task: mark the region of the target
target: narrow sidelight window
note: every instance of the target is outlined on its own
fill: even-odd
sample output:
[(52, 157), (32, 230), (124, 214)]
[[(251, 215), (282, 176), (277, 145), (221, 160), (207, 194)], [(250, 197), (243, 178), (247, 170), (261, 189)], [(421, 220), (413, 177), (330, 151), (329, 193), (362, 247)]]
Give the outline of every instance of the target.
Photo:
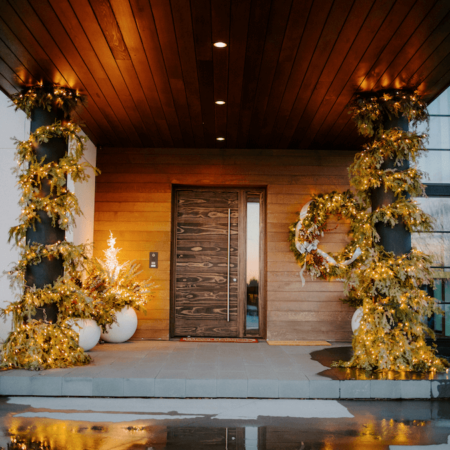
[(246, 271), (247, 279), (246, 330), (252, 334), (258, 334), (259, 328), (260, 306), (259, 308), (260, 273), (260, 246), (261, 242), (260, 231), (260, 196), (255, 197), (247, 196), (247, 252)]

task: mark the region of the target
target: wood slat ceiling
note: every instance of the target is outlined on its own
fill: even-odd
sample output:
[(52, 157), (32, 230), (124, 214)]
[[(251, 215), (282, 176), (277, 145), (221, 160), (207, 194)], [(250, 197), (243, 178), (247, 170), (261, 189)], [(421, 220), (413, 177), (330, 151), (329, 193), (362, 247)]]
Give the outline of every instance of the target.
[[(119, 147), (355, 149), (361, 144), (345, 107), (355, 91), (388, 88), (417, 87), (429, 102), (450, 85), (450, 0), (8, 0), (0, 0), (0, 89), (9, 94), (36, 82), (53, 82), (74, 87), (88, 95), (88, 108), (79, 112), (87, 133), (97, 145)], [(227, 43), (226, 48), (215, 48), (212, 43), (220, 41)], [(215, 104), (216, 99), (227, 103), (221, 106)]]

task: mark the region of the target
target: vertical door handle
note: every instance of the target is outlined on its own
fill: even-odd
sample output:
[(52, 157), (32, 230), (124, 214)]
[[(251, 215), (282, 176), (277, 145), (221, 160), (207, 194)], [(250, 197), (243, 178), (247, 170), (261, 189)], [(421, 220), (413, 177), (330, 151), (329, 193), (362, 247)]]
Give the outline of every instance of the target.
[(230, 320), (230, 225), (231, 213), (231, 209), (228, 209), (228, 240), (227, 261), (227, 322), (231, 321)]

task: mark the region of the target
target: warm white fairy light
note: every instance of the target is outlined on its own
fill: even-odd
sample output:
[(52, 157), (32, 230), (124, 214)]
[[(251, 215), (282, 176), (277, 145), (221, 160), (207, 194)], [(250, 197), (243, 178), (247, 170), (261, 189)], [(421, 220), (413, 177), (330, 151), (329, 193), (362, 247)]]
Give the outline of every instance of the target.
[(116, 279), (120, 271), (124, 267), (119, 262), (117, 256), (121, 249), (115, 248), (116, 242), (116, 238), (114, 238), (113, 234), (110, 230), (110, 235), (107, 242), (108, 246), (107, 250), (103, 250), (105, 257), (103, 264), (104, 268), (105, 268), (113, 279)]

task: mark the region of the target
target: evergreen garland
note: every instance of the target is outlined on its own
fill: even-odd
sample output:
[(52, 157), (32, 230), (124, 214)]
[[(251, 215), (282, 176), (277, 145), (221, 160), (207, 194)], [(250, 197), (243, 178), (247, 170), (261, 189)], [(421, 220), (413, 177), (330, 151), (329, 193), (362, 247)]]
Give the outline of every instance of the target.
[[(94, 306), (83, 290), (79, 279), (80, 271), (88, 259), (85, 245), (77, 246), (66, 241), (48, 245), (36, 243), (29, 245), (26, 241), (26, 231), (40, 220), (38, 212), (45, 212), (52, 220), (53, 225), (65, 230), (74, 225), (75, 215), (81, 214), (76, 196), (67, 190), (66, 181), (69, 175), (75, 182), (88, 180), (87, 168), (92, 168), (97, 175), (98, 171), (86, 162), (81, 162), (87, 137), (79, 136), (81, 128), (70, 121), (63, 123), (57, 121), (53, 125), (40, 127), (25, 141), (16, 141), (16, 154), (17, 166), (14, 170), (18, 178), (18, 184), (22, 192), (20, 203), (22, 209), (18, 225), (10, 229), (10, 238), (20, 250), (20, 259), (8, 273), (13, 290), (17, 290), (17, 299), (0, 311), (3, 316), (13, 314), (13, 329), (3, 345), (0, 368), (22, 368), (34, 370), (64, 367), (88, 363), (90, 359), (78, 345), (78, 335), (67, 325), (70, 318), (90, 318), (93, 314)], [(85, 97), (79, 95), (73, 90), (56, 86), (50, 88), (37, 85), (12, 98), (16, 108), (24, 110), (28, 117), (33, 109), (39, 107), (49, 111), (53, 108), (61, 108), (67, 116), (74, 107), (85, 103)], [(28, 266), (40, 263), (44, 258), (59, 258), (63, 260), (64, 274), (52, 284), (39, 288), (25, 285), (25, 274)], [(53, 138), (63, 138), (70, 143), (68, 153), (57, 162), (46, 162), (45, 158), (38, 160), (35, 151), (35, 147)], [(58, 315), (56, 323), (33, 319), (37, 309), (50, 304), (58, 304)], [(50, 194), (45, 197), (39, 197), (43, 179), (50, 181)]]
[(57, 85), (52, 86), (48, 86), (41, 84), (26, 88), (23, 92), (12, 95), (12, 100), (16, 110), (20, 109), (26, 113), (29, 118), (33, 109), (37, 108), (41, 108), (50, 112), (54, 108), (58, 108), (62, 110), (66, 116), (70, 116), (71, 112), (80, 106), (85, 106), (87, 102), (87, 96), (79, 94), (77, 90), (66, 87), (62, 87)]
[(11, 332), (3, 346), (3, 367), (10, 368), (35, 370), (39, 370), (55, 368), (64, 368), (68, 366), (86, 364), (90, 361), (90, 357), (84, 353), (83, 349), (78, 346), (78, 334), (69, 327), (34, 320), (19, 325)]
[[(28, 228), (34, 227), (34, 223), (38, 218), (38, 211), (45, 211), (52, 220), (53, 227), (57, 224), (62, 229), (66, 230), (70, 227), (75, 225), (75, 215), (82, 215), (76, 196), (71, 192), (67, 190), (66, 183), (67, 176), (71, 176), (74, 182), (85, 181), (90, 177), (85, 170), (91, 167), (96, 175), (99, 171), (87, 162), (80, 163), (84, 150), (87, 137), (79, 135), (81, 128), (76, 124), (69, 122), (63, 125), (58, 121), (51, 126), (42, 126), (32, 133), (27, 141), (16, 141), (16, 157), (18, 166), (14, 170), (19, 180), (18, 184), (23, 192), (19, 202), (23, 212), (19, 218), (20, 225), (10, 228), (10, 240), (14, 237), (17, 244), (24, 237)], [(33, 146), (48, 142), (52, 138), (65, 138), (67, 142), (72, 139), (68, 154), (57, 162), (38, 161), (35, 151)], [(40, 189), (41, 183), (43, 178), (48, 178), (50, 182), (50, 195), (43, 198), (36, 196)]]

